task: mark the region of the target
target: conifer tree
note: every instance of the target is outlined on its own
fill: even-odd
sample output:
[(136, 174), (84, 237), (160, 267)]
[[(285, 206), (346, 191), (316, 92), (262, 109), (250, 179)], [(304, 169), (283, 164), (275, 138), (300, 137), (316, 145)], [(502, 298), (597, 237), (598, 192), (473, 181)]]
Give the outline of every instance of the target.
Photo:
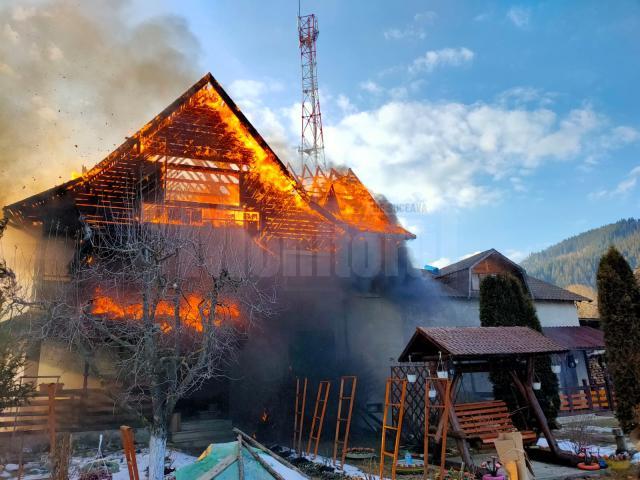
[[(542, 328), (532, 301), (524, 289), (521, 281), (512, 275), (507, 274), (487, 277), (483, 280), (480, 287), (480, 320), (482, 326), (525, 326), (542, 333)], [(535, 375), (541, 383), (541, 389), (535, 392), (541, 407), (550, 425), (554, 425), (560, 403), (558, 395), (558, 381), (556, 376), (551, 370), (550, 357), (539, 357), (534, 360)], [(496, 364), (491, 368), (490, 377), (493, 384), (494, 397), (506, 401), (512, 412), (520, 407), (517, 393), (512, 386), (512, 381), (506, 372), (505, 365)], [(528, 416), (523, 423), (534, 424), (533, 418)], [(528, 425), (520, 424), (523, 429)], [(519, 424), (517, 416), (514, 420)]]
[(604, 332), (608, 370), (612, 377), (616, 396), (616, 415), (624, 432), (630, 432), (638, 423), (638, 419), (634, 417), (634, 407), (640, 404), (640, 288), (629, 265), (617, 249), (610, 247), (606, 254), (600, 260), (597, 275), (599, 313)]

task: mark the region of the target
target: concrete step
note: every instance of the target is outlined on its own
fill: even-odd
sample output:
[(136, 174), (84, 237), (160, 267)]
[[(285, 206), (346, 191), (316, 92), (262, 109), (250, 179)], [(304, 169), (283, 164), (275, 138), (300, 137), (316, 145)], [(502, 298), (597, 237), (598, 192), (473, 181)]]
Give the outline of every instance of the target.
[(216, 443), (224, 443), (233, 441), (237, 438), (233, 434), (227, 433), (226, 434), (208, 435), (204, 435), (201, 437), (186, 437), (172, 438), (169, 443), (177, 447), (185, 449), (192, 448), (205, 449), (209, 444)]
[(190, 420), (182, 420), (181, 425), (180, 432), (188, 431), (209, 430), (227, 430), (231, 431), (233, 427), (230, 420), (222, 419), (218, 419), (196, 420), (188, 419)]
[(171, 443), (182, 448), (204, 448), (212, 443), (217, 443), (233, 441), (236, 437), (232, 431), (233, 426), (231, 421), (227, 419), (213, 418), (208, 418), (204, 419), (198, 418), (190, 418), (181, 422), (181, 427), (180, 431), (171, 433)]

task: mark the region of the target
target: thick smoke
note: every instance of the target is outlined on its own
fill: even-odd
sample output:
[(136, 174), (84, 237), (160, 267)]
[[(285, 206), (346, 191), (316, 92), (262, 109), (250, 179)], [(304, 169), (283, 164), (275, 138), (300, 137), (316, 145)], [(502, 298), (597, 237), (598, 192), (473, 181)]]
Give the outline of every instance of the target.
[(197, 63), (201, 46), (183, 18), (172, 16), (156, 17), (136, 22), (129, 19), (130, 6), (128, 0), (98, 0), (89, 2), (65, 0), (54, 0), (34, 3), (21, 0), (7, 0), (0, 9), (0, 205), (10, 203), (70, 179), (72, 171), (81, 171), (81, 165), (92, 166), (179, 95), (202, 75)]

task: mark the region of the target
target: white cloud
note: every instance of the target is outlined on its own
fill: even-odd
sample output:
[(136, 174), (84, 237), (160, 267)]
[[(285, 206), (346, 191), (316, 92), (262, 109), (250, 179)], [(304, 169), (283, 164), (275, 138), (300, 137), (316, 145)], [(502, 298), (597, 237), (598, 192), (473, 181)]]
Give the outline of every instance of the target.
[(469, 63), (474, 59), (475, 53), (466, 47), (460, 48), (446, 48), (438, 50), (432, 50), (428, 51), (422, 56), (415, 59), (409, 69), (410, 73), (415, 73), (423, 71), (431, 72), (436, 68), (442, 66), (460, 66)]
[(634, 190), (638, 183), (638, 179), (640, 179), (640, 165), (633, 168), (616, 186), (616, 187), (610, 190), (602, 189), (589, 195), (590, 199), (595, 200), (607, 197), (622, 196), (627, 194)]
[(390, 28), (382, 32), (386, 40), (400, 40), (409, 38), (426, 39), (426, 29), (425, 27), (433, 23), (437, 18), (437, 13), (432, 11), (426, 11), (424, 12), (420, 12), (415, 14), (412, 22), (404, 27), (402, 28)]
[(480, 251), (473, 251), (475, 252), (468, 253), (461, 256), (457, 261), (460, 261), (471, 257), (480, 253), (482, 252)]
[(452, 263), (450, 259), (446, 257), (442, 257), (436, 260), (427, 262), (428, 265), (438, 268), (442, 268)]
[(531, 13), (531, 9), (526, 7), (514, 6), (507, 11), (507, 17), (516, 27), (521, 28), (525, 28), (529, 25), (530, 21)]
[(415, 14), (414, 17), (414, 22), (421, 24), (431, 24), (436, 20), (438, 16), (436, 12), (432, 11), (423, 11), (425, 12), (420, 12)]
[(351, 102), (348, 97), (343, 94), (341, 94), (337, 97), (336, 102), (343, 114), (350, 114), (356, 111), (355, 106)]
[(369, 81), (359, 83), (359, 86), (361, 89), (369, 93), (377, 95), (383, 92), (383, 88), (378, 84), (377, 83), (370, 80), (367, 80)]
[(229, 86), (229, 91), (234, 98), (249, 99), (256, 99), (267, 93), (282, 91), (284, 86), (280, 82), (274, 81), (267, 81), (269, 82), (246, 79), (239, 79), (232, 82)]
[[(562, 114), (544, 106), (521, 105), (512, 107), (501, 101), (470, 103), (411, 101), (393, 98), (379, 107), (363, 110), (343, 95), (334, 96), (322, 93), (323, 105), (330, 114), (324, 117), (324, 135), (327, 160), (332, 163), (351, 167), (373, 192), (383, 194), (393, 203), (421, 203), (423, 213), (462, 208), (472, 208), (500, 201), (512, 194), (528, 191), (527, 178), (550, 162), (581, 161), (587, 156), (597, 158), (640, 138), (640, 133), (631, 127), (612, 125), (610, 120), (587, 104)], [(267, 107), (263, 98), (233, 98), (283, 160), (295, 162), (295, 152), (300, 126), (300, 103), (278, 110)], [(234, 86), (249, 86), (251, 92), (267, 90), (256, 84), (233, 82)], [(365, 90), (376, 89), (365, 82), (359, 86)], [(640, 177), (640, 167), (632, 173), (633, 178)], [(400, 87), (406, 95), (411, 87)], [(620, 190), (636, 186), (624, 184)], [(522, 95), (536, 96), (530, 90)], [(394, 88), (385, 93), (392, 95)]]
[[(351, 113), (332, 125), (325, 125), (325, 143), (328, 160), (350, 166), (373, 191), (385, 194), (392, 202), (423, 201), (430, 212), (447, 208), (469, 208), (497, 201), (510, 191), (526, 191), (524, 179), (547, 162), (576, 160), (586, 152), (603, 155), (607, 151), (602, 146), (616, 137), (616, 129), (609, 126), (606, 118), (587, 107), (577, 108), (562, 116), (548, 109), (510, 109), (498, 104), (477, 103), (473, 104), (391, 101), (376, 109)], [(608, 149), (620, 147), (609, 142)]]
[(496, 98), (499, 103), (511, 106), (523, 106), (533, 104), (543, 106), (548, 106), (553, 104), (556, 97), (557, 97), (557, 93), (544, 91), (543, 90), (528, 86), (520, 86), (511, 88), (500, 93)]

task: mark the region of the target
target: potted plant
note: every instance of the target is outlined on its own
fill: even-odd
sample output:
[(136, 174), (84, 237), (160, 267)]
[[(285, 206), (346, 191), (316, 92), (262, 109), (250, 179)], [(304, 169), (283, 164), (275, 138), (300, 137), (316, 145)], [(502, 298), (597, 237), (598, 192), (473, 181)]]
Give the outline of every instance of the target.
[(585, 470), (599, 470), (600, 466), (595, 457), (591, 454), (589, 450), (582, 448), (578, 456), (584, 460), (576, 465), (578, 469)]
[(502, 465), (498, 461), (497, 456), (492, 456), (490, 460), (481, 464), (481, 467), (487, 469), (488, 473), (484, 474), (481, 480), (503, 480), (505, 479), (504, 475), (499, 475), (499, 470)]
[(631, 458), (628, 452), (622, 452), (617, 454), (609, 456), (605, 456), (605, 460), (608, 466), (613, 470), (619, 471), (623, 471), (628, 470), (631, 466)]

